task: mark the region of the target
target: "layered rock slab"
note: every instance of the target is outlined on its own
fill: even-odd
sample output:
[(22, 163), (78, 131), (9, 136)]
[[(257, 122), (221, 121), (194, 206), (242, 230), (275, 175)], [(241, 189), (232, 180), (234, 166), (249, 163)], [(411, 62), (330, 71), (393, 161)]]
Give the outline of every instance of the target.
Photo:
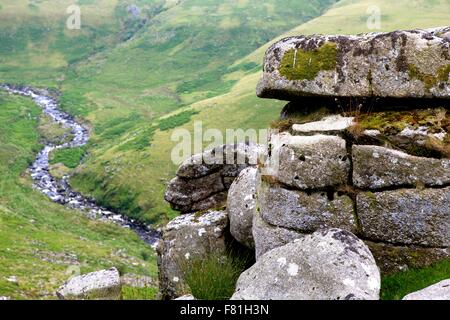
[(442, 189), (426, 189), (422, 190), (410, 189), (404, 189), (392, 191), (376, 192), (363, 192), (358, 194), (357, 199), (357, 210), (360, 220), (363, 234), (366, 238), (393, 244), (416, 245), (431, 247), (446, 247), (450, 246), (450, 205), (450, 188), (444, 188)]
[(270, 137), (269, 146), (271, 153), (266, 173), (272, 176), (280, 182), (288, 186), (303, 190), (312, 189), (318, 189), (346, 184), (348, 182), (350, 173), (350, 160), (347, 152), (345, 140), (337, 136), (320, 135), (308, 136), (295, 136), (288, 133), (275, 134)]
[(169, 182), (165, 195), (165, 200), (170, 203), (172, 208), (183, 213), (189, 213), (211, 209), (216, 209), (225, 206), (227, 197), (228, 190), (241, 171), (250, 166), (255, 166), (258, 161), (258, 157), (265, 152), (263, 146), (251, 143), (239, 143), (230, 145), (223, 145), (193, 156), (185, 160), (179, 168), (177, 172), (177, 176)]
[(333, 195), (334, 199), (330, 199), (326, 192), (315, 192), (310, 194), (300, 191), (286, 189), (279, 186), (263, 183), (258, 193), (260, 205), (260, 213), (263, 220), (272, 225), (281, 227), (305, 233), (311, 233), (320, 228), (327, 227), (334, 227), (344, 229), (353, 232), (357, 232), (357, 227), (354, 210), (353, 201), (347, 196), (343, 196)]
[(258, 85), (257, 92), (258, 97), (292, 100), (305, 96), (350, 97), (417, 98), (437, 98), (448, 99), (450, 95), (450, 83), (449, 79), (450, 61), (448, 32), (450, 27), (425, 30), (398, 31), (387, 33), (374, 33), (355, 36), (299, 36), (286, 38), (272, 45), (265, 54), (263, 77)]
[(373, 256), (363, 242), (349, 232), (338, 229), (324, 229), (281, 247), (272, 250), (261, 257), (256, 264), (242, 274), (237, 283), (237, 289), (231, 300), (338, 300), (363, 299), (374, 300), (379, 299), (380, 281), (380, 275)]
[(442, 160), (430, 158), (412, 156), (402, 152), (378, 146), (362, 145), (354, 145), (352, 150), (353, 164), (353, 182), (357, 187), (367, 189), (378, 189), (394, 187), (413, 186), (420, 184), (427, 186), (441, 186), (450, 184), (450, 159), (444, 159)]

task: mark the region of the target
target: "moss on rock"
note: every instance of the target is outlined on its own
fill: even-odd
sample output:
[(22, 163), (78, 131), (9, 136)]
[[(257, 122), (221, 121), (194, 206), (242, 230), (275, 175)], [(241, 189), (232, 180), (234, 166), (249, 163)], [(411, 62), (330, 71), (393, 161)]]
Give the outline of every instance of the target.
[(408, 74), (411, 79), (417, 79), (423, 82), (427, 90), (429, 90), (438, 84), (442, 82), (448, 81), (450, 70), (450, 64), (439, 68), (436, 74), (427, 74), (420, 71), (418, 67), (413, 64), (408, 64)]
[(279, 71), (281, 75), (290, 80), (314, 80), (320, 71), (327, 70), (335, 70), (337, 63), (337, 55), (338, 51), (336, 43), (326, 43), (317, 49), (308, 51), (300, 49), (291, 49), (285, 52), (280, 65)]

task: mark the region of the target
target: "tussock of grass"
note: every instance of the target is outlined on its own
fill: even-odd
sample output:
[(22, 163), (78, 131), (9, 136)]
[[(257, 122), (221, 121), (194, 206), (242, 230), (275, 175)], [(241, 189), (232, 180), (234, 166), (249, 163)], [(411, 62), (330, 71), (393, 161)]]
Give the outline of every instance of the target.
[(192, 294), (196, 299), (205, 300), (227, 300), (232, 296), (235, 290), (236, 283), (240, 275), (246, 268), (248, 264), (249, 257), (245, 255), (241, 256), (230, 253), (227, 255), (216, 254), (209, 255), (206, 259), (194, 259), (184, 265), (184, 277), (186, 282), (189, 287)]
[(157, 298), (158, 293), (158, 289), (153, 287), (146, 287), (140, 288), (127, 286), (123, 286), (122, 289), (122, 300), (156, 300)]

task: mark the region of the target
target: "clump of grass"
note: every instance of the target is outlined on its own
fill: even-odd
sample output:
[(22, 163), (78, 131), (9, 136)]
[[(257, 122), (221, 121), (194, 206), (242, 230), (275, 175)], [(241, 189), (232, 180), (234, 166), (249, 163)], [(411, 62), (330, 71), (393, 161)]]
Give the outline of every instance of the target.
[(64, 149), (59, 149), (55, 151), (52, 155), (50, 160), (50, 164), (56, 164), (60, 163), (64, 164), (67, 168), (73, 169), (77, 167), (80, 163), (86, 152), (86, 150), (83, 146), (78, 148)]
[(347, 131), (354, 139), (358, 139), (362, 137), (364, 134), (364, 129), (361, 125), (361, 124), (357, 122), (358, 123), (356, 123), (348, 128)]
[(417, 291), (446, 279), (450, 278), (450, 258), (427, 267), (419, 269), (411, 269), (407, 271), (386, 276), (382, 278), (381, 295), (381, 299), (386, 300), (397, 300), (401, 299), (408, 294)]
[(158, 290), (156, 287), (142, 287), (142, 288), (127, 286), (123, 286), (121, 291), (122, 295), (122, 300), (157, 300)]
[(313, 80), (321, 70), (335, 70), (337, 63), (337, 54), (338, 50), (336, 44), (332, 43), (327, 43), (315, 50), (307, 51), (300, 49), (289, 49), (283, 56), (279, 70), (280, 74), (290, 80)]
[(236, 283), (241, 273), (245, 270), (248, 265), (250, 260), (250, 256), (246, 254), (240, 255), (229, 253), (225, 255), (218, 253), (214, 253), (203, 259), (195, 258), (183, 265), (184, 274), (184, 278), (192, 294), (196, 299), (205, 300), (227, 300), (232, 296), (235, 290)]

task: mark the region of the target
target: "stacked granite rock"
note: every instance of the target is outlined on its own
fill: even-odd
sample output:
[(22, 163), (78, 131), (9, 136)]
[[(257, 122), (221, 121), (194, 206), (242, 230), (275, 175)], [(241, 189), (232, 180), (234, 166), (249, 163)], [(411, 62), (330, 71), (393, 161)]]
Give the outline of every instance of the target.
[[(331, 114), (336, 109), (355, 116), (329, 115), (318, 121), (293, 125), (285, 132), (273, 134), (270, 148), (277, 155), (275, 173), (262, 178), (259, 194), (259, 210), (253, 231), (258, 256), (272, 248), (274, 243), (286, 243), (324, 226), (338, 227), (355, 233), (368, 244), (383, 271), (390, 272), (410, 266), (422, 266), (449, 256), (450, 236), (450, 156), (437, 150), (426, 157), (407, 154), (412, 148), (401, 147), (414, 145), (419, 149), (430, 138), (445, 148), (449, 146), (449, 115), (444, 111), (450, 107), (450, 27), (430, 30), (399, 31), (391, 33), (362, 35), (353, 37), (334, 36), (293, 37), (279, 41), (267, 51), (264, 66), (264, 75), (258, 86), (258, 96), (292, 100), (287, 108), (297, 117), (305, 106), (304, 116), (314, 112), (315, 100), (319, 109), (325, 102)], [(388, 111), (407, 114), (418, 112), (425, 107), (430, 114), (440, 114), (439, 125), (431, 127), (429, 122), (421, 125), (412, 121), (396, 132), (373, 130), (361, 127), (358, 122), (365, 111), (369, 111), (369, 117), (376, 118)], [(357, 109), (347, 104), (357, 101)], [(271, 233), (275, 240), (267, 241)], [(359, 127), (357, 136), (352, 132)], [(285, 117), (289, 117), (289, 112), (284, 111)]]
[(219, 146), (215, 148), (193, 156), (185, 160), (178, 170), (177, 175), (169, 184), (165, 196), (166, 201), (170, 203), (173, 209), (180, 211), (181, 215), (169, 223), (163, 230), (162, 238), (157, 247), (158, 257), (159, 277), (161, 297), (166, 300), (178, 297), (185, 293), (186, 284), (182, 278), (187, 264), (194, 259), (204, 257), (210, 254), (225, 255), (232, 239), (229, 235), (229, 219), (225, 208), (228, 190), (233, 182), (243, 169), (256, 166), (262, 147), (248, 142), (239, 144)]
[[(256, 264), (241, 276), (233, 299), (377, 299), (379, 291), (379, 268), (383, 274), (425, 265), (450, 257), (450, 116), (447, 111), (450, 106), (450, 27), (430, 30), (418, 30), (356, 36), (320, 36), (287, 38), (273, 45), (266, 53), (263, 77), (257, 89), (259, 97), (290, 100), (282, 113), (279, 130), (270, 134), (264, 163), (254, 166), (205, 165), (201, 160), (206, 154), (195, 156), (182, 166), (168, 188), (166, 200), (183, 212), (211, 209), (226, 203), (226, 211), (206, 211), (198, 221), (195, 214), (178, 218), (169, 224), (160, 246), (160, 280), (165, 291), (164, 283), (170, 278), (180, 281), (177, 272), (167, 272), (164, 261), (178, 261), (172, 254), (177, 242), (182, 242), (176, 256), (191, 256), (190, 249), (207, 255), (207, 250), (197, 248), (219, 243), (224, 251), (227, 237), (235, 239), (255, 252)], [(183, 241), (207, 234), (202, 241)], [(207, 223), (209, 215), (219, 222)], [(174, 289), (168, 297), (182, 294)], [(319, 287), (325, 291), (312, 292)]]

